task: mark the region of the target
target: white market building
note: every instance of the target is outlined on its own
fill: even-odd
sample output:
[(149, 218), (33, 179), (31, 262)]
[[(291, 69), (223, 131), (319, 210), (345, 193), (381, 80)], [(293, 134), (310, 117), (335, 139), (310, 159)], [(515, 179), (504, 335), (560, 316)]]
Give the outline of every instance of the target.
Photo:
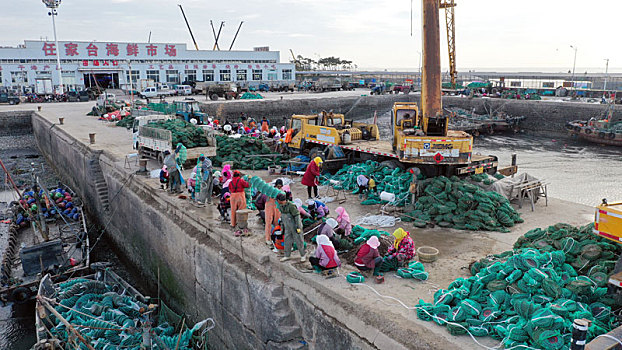
[[(125, 89), (132, 87), (136, 88), (139, 80), (151, 79), (155, 82), (178, 84), (185, 81), (219, 81), (235, 82), (242, 86), (263, 83), (274, 85), (295, 82), (295, 65), (291, 63), (280, 63), (280, 53), (276, 51), (269, 51), (267, 47), (256, 48), (252, 51), (232, 51), (188, 50), (186, 44), (155, 43), (101, 42), (63, 41), (59, 43), (63, 85), (66, 90), (80, 90), (96, 84)], [(24, 44), (17, 47), (0, 47), (0, 76), (3, 86), (18, 92), (32, 92), (39, 81), (46, 81), (57, 88), (59, 84), (56, 68), (56, 44), (52, 41), (42, 41), (26, 40)]]

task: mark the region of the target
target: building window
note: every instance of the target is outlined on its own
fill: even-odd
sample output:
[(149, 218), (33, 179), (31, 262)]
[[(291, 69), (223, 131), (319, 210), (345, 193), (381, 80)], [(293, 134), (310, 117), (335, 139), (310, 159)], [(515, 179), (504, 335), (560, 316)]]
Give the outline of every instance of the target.
[(23, 71), (12, 71), (14, 72), (10, 72), (11, 80), (12, 83), (17, 84), (28, 84), (28, 79), (27, 72)]
[(269, 70), (268, 73), (268, 80), (277, 80), (277, 71), (275, 70)]
[(51, 71), (37, 71), (36, 73), (37, 77), (44, 78), (51, 78)]
[(521, 87), (521, 82), (519, 81), (512, 81), (511, 83), (511, 87)]
[(292, 78), (292, 70), (290, 69), (283, 69), (282, 72), (283, 80), (291, 80)]
[(253, 69), (252, 74), (252, 80), (259, 81), (257, 80), (262, 80), (263, 78), (262, 74), (262, 70), (260, 69)]
[(214, 70), (204, 70), (203, 73), (203, 81), (207, 82), (210, 81), (214, 81)]
[(167, 83), (178, 84), (179, 82), (179, 78), (178, 71), (176, 70), (166, 70), (166, 81)]
[(128, 83), (129, 84), (136, 84), (140, 77), (140, 73), (139, 70), (129, 70), (127, 71), (126, 72), (126, 80)]
[(188, 81), (193, 82), (197, 80), (197, 74), (196, 70), (185, 70), (185, 80)]
[(158, 70), (147, 70), (146, 72), (146, 76), (148, 80), (152, 80), (157, 83), (158, 82), (160, 81), (159, 77), (160, 75)]
[(247, 71), (245, 70), (237, 70), (236, 73), (236, 80), (239, 81), (246, 81), (247, 79)]
[(220, 70), (220, 81), (231, 81), (231, 71), (229, 70)]
[(543, 88), (554, 88), (555, 86), (554, 82), (543, 82)]

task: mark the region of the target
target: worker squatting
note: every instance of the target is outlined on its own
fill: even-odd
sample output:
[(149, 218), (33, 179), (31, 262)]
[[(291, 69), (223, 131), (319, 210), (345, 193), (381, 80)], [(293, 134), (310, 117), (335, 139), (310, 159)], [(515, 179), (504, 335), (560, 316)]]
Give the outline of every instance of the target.
[[(320, 201), (318, 195), (318, 187), (323, 161), (319, 156), (309, 162), (301, 182), (307, 189), (308, 198), (305, 203), (299, 198), (293, 198), (290, 186), (284, 184), (282, 179), (275, 180), (272, 186), (278, 190), (276, 196), (257, 191), (252, 197), (259, 216), (264, 223), (264, 236), (266, 246), (281, 257), (280, 261), (284, 262), (292, 259), (292, 252), (297, 249), (301, 263), (309, 262), (316, 271), (331, 275), (341, 264), (338, 254), (343, 239), (348, 239), (352, 229), (350, 216), (344, 207), (338, 207), (332, 216), (326, 204)], [(221, 171), (215, 170), (209, 157), (201, 155), (187, 182), (187, 187), (192, 201), (200, 206), (215, 204), (220, 212), (220, 221), (229, 222), (235, 236), (247, 236), (252, 234), (245, 225), (241, 228), (237, 212), (247, 208), (245, 190), (251, 187), (250, 183), (254, 179), (225, 164)], [(380, 274), (380, 270), (395, 269), (406, 265), (414, 258), (415, 250), (414, 243), (408, 231), (398, 228), (393, 232), (394, 240), (384, 257), (379, 254), (380, 240), (372, 235), (365, 244), (359, 246), (354, 265), (363, 273)], [(181, 193), (182, 179), (180, 169), (185, 160), (183, 154), (184, 148), (179, 144), (173, 152), (165, 152), (164, 164), (160, 172), (160, 188), (168, 190), (172, 194)], [(317, 244), (314, 253), (308, 257), (304, 234), (303, 220), (312, 223), (316, 236), (312, 240)], [(373, 180), (362, 175), (357, 180), (360, 195), (375, 191), (375, 184)]]

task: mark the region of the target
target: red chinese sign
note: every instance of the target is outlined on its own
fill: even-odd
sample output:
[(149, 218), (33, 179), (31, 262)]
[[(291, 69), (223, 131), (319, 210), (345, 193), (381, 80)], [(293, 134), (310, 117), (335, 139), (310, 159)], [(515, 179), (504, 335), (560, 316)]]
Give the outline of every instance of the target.
[(147, 55), (152, 56), (156, 56), (157, 54), (157, 46), (152, 44), (151, 44), (147, 46), (146, 45), (147, 51)]
[(48, 42), (44, 43), (42, 49), (44, 53), (45, 56), (52, 56), (56, 55), (56, 47), (54, 43), (46, 43)]
[(84, 67), (93, 66), (91, 67), (111, 66), (115, 66), (115, 67), (119, 65), (119, 62), (116, 60), (83, 60), (82, 62), (82, 66)]
[(119, 49), (117, 44), (110, 43), (106, 45), (106, 52), (107, 56), (118, 56), (119, 54)]
[(176, 56), (177, 52), (176, 51), (175, 45), (165, 45), (165, 54), (171, 57), (172, 57)]
[(78, 50), (77, 52), (78, 45), (74, 43), (69, 43), (65, 44), (65, 52), (66, 56), (75, 56), (79, 55)]
[(88, 56), (98, 56), (98, 47), (92, 43), (91, 43), (86, 47), (88, 54)]
[(138, 45), (136, 44), (127, 44), (126, 50), (127, 54), (127, 56), (137, 56), (139, 52)]

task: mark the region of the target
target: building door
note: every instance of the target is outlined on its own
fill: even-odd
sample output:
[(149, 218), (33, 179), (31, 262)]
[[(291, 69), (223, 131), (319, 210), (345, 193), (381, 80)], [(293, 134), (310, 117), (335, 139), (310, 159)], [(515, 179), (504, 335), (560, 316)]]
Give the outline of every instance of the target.
[(119, 77), (118, 73), (114, 72), (115, 73), (84, 73), (84, 82), (85, 88), (102, 88), (104, 89), (109, 88), (114, 89), (119, 88)]

